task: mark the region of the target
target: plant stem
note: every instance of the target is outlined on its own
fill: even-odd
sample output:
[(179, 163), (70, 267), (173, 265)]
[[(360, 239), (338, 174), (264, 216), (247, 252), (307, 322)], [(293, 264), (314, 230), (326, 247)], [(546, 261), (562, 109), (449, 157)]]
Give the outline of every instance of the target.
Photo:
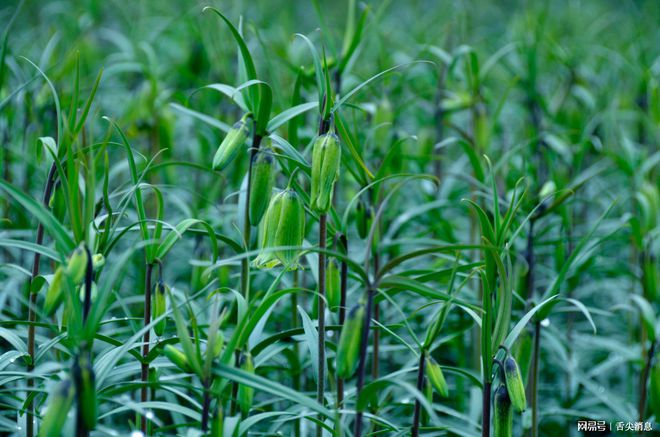
[[(418, 391), (422, 392), (423, 388), (424, 381), (425, 351), (421, 351), (418, 365), (417, 382), (416, 387)], [(411, 433), (411, 437), (418, 437), (419, 433), (419, 425), (421, 408), (421, 404), (418, 398), (415, 403), (413, 419), (413, 423)]]
[(646, 359), (646, 363), (642, 374), (641, 381), (639, 402), (638, 406), (639, 422), (643, 422), (645, 416), (647, 396), (647, 384), (653, 359), (654, 358), (656, 342), (653, 342), (650, 347)]
[(532, 426), (530, 430), (530, 435), (533, 437), (538, 437), (538, 388), (539, 370), (541, 321), (535, 321), (534, 326), (534, 341), (533, 346), (532, 369), (531, 381), (530, 385), (531, 397), (532, 421)]
[[(141, 391), (141, 402), (144, 403), (148, 400), (148, 386), (149, 363), (146, 361), (149, 353), (150, 329), (144, 333), (143, 340), (143, 346), (142, 350), (143, 360), (141, 364), (141, 380), (142, 384)], [(144, 297), (144, 325), (145, 327), (151, 323), (151, 280), (154, 264), (149, 262), (146, 266), (145, 278)], [(147, 433), (147, 421), (146, 416), (141, 415), (141, 431), (146, 437)]]
[[(373, 349), (372, 372), (372, 380), (378, 379), (379, 373), (379, 354), (380, 334), (380, 330), (378, 324), (380, 321), (380, 308), (379, 303), (375, 302), (373, 303), (374, 309), (374, 320), (376, 324), (374, 328), (373, 341)], [(379, 257), (378, 253), (373, 253), (373, 261), (374, 259), (373, 267), (374, 275), (377, 276), (379, 271)]]
[[(325, 296), (326, 274), (326, 257), (325, 253), (327, 234), (327, 214), (321, 214), (319, 218), (319, 242), (318, 269), (318, 291), (319, 295), (317, 300), (318, 328), (318, 372), (317, 395), (317, 402), (322, 405), (324, 404), (325, 381)], [(324, 429), (319, 422), (316, 429), (316, 434), (320, 437)], [(323, 420), (320, 416), (318, 420)]]
[[(253, 137), (253, 142), (250, 151), (246, 189), (244, 213), (243, 233), (243, 237), (245, 241), (246, 251), (249, 251), (250, 245), (251, 229), (251, 225), (249, 221), (249, 210), (250, 198), (251, 178), (253, 162), (255, 156), (259, 149), (262, 139), (261, 135), (255, 133)], [(249, 258), (243, 258), (241, 262), (241, 291), (246, 301), (249, 302)]]
[[(293, 352), (296, 358), (296, 367), (292, 370), (294, 371), (292, 384), (295, 391), (300, 391), (301, 387), (301, 375), (299, 358), (300, 354), (299, 342), (294, 342), (293, 347)], [(298, 293), (296, 292), (291, 293), (291, 324), (293, 329), (298, 328), (299, 327), (298, 314), (297, 310), (298, 306)], [(300, 419), (293, 420), (294, 434), (295, 437), (301, 437), (300, 423)], [(293, 288), (299, 288), (299, 271), (296, 269), (293, 273)]]
[(206, 381), (203, 385), (203, 400), (202, 411), (201, 424), (202, 432), (205, 433), (208, 431), (209, 414), (210, 408), (211, 399), (209, 385)]
[[(30, 372), (34, 369), (35, 351), (35, 330), (36, 314), (35, 310), (38, 293), (38, 290), (32, 290), (32, 283), (39, 274), (39, 267), (41, 254), (35, 251), (34, 256), (30, 282), (28, 316), (28, 345), (29, 363), (26, 370)], [(29, 393), (34, 383), (33, 378), (27, 378), (27, 384), (28, 398), (26, 424), (26, 437), (32, 437), (34, 433), (34, 424), (33, 403)], [(43, 204), (48, 208), (56, 176), (56, 166), (54, 162), (50, 168), (45, 185), (43, 199)], [(44, 231), (43, 225), (40, 223), (37, 229), (36, 244), (39, 245), (43, 244)]]
[[(338, 314), (339, 327), (342, 328), (345, 321), (346, 307), (346, 298), (347, 284), (348, 266), (345, 260), (342, 260), (340, 268), (340, 304)], [(341, 378), (337, 378), (337, 409), (339, 409), (343, 406), (344, 386), (344, 380)], [(346, 257), (348, 255), (348, 244), (346, 236), (343, 233), (339, 238), (340, 247)]]
[[(357, 372), (356, 401), (358, 401), (363, 387), (365, 374), (367, 353), (369, 331), (371, 323), (373, 300), (375, 292), (374, 288), (369, 284), (367, 295), (367, 302), (366, 313), (361, 337), (359, 363)], [(361, 409), (358, 409), (356, 415), (354, 433), (354, 437), (360, 437), (362, 434), (362, 413)]]
[(490, 423), (491, 403), (491, 399), (492, 381), (487, 380), (484, 384), (482, 395), (482, 409), (483, 413), (482, 428), (482, 437), (490, 437)]

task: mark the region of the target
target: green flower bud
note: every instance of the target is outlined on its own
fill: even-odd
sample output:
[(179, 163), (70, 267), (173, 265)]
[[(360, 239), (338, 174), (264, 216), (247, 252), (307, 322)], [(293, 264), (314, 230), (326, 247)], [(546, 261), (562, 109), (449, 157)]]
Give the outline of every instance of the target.
[(247, 120), (247, 118), (251, 116), (250, 114), (245, 114), (240, 121), (236, 122), (228, 132), (224, 139), (218, 148), (214, 157), (212, 166), (213, 170), (222, 170), (230, 164), (246, 141), (249, 134), (249, 126)]
[[(167, 295), (169, 292), (169, 287), (164, 283), (159, 281), (155, 287), (155, 291), (153, 308), (153, 312), (152, 316), (154, 320), (164, 314), (165, 314), (167, 307)], [(165, 331), (166, 326), (167, 318), (165, 317), (155, 324), (153, 328), (157, 336), (162, 336)]]
[(350, 309), (349, 313), (342, 328), (337, 348), (336, 363), (337, 375), (344, 379), (348, 379), (354, 374), (358, 361), (365, 316), (365, 307), (364, 303), (358, 303)]
[(443, 374), (442, 370), (440, 366), (431, 356), (427, 354), (425, 360), (425, 372), (426, 376), (435, 390), (443, 397), (448, 397), (448, 387)]
[(518, 365), (514, 358), (508, 357), (504, 362), (504, 371), (507, 390), (512, 404), (517, 412), (523, 412), (526, 408), (525, 390)]
[(278, 225), (275, 232), (274, 243), (275, 247), (289, 247), (291, 248), (277, 250), (275, 254), (281, 263), (288, 269), (292, 269), (297, 267), (297, 262), (300, 252), (299, 247), (303, 244), (305, 229), (305, 212), (303, 204), (298, 195), (293, 189), (288, 188), (282, 194), (282, 202)]
[(44, 312), (49, 316), (54, 313), (62, 302), (64, 293), (63, 294), (65, 268), (61, 266), (57, 268), (46, 293), (44, 305)]
[(99, 253), (92, 255), (92, 258), (93, 270), (96, 271), (103, 267), (105, 263), (105, 259), (103, 255), (104, 254)]
[[(254, 394), (254, 389), (251, 387), (244, 384), (240, 384), (238, 390), (238, 403), (241, 411), (244, 416), (247, 416), (252, 406)], [(241, 370), (254, 375), (254, 367), (251, 355), (247, 353)]]
[(495, 412), (494, 419), (494, 437), (511, 437), (512, 435), (513, 414), (511, 406), (511, 401), (505, 385), (501, 385), (495, 393), (494, 400), (494, 408)]
[(249, 219), (250, 223), (254, 226), (258, 225), (268, 205), (268, 201), (270, 197), (273, 187), (275, 178), (274, 165), (275, 161), (272, 152), (269, 147), (267, 148), (262, 147), (252, 158), (252, 165), (250, 186)]
[(83, 353), (77, 357), (73, 364), (72, 371), (78, 394), (79, 409), (80, 409), (85, 425), (88, 430), (94, 429), (96, 425), (98, 413), (98, 408), (96, 391), (95, 376), (93, 368), (88, 354)]
[(84, 279), (87, 266), (87, 252), (82, 244), (76, 248), (73, 253), (70, 257), (67, 263), (66, 271), (67, 275), (71, 278), (72, 282), (76, 285), (78, 284)]
[(358, 235), (360, 239), (364, 239), (367, 237), (369, 230), (369, 218), (368, 209), (364, 201), (360, 199), (357, 204), (356, 211), (356, 227)]
[[(92, 282), (91, 286), (91, 290), (90, 297), (92, 302), (95, 301), (98, 295), (98, 288), (95, 282)], [(84, 302), (85, 292), (85, 285), (83, 284), (78, 288), (78, 292), (79, 296), (81, 302)]]
[(341, 161), (341, 150), (338, 137), (333, 133), (327, 133), (318, 137), (315, 141), (313, 148), (312, 161), (311, 188), (311, 194), (310, 196), (312, 209), (320, 213), (326, 213), (330, 208), (332, 201), (334, 185), (339, 173)]
[(42, 421), (38, 436), (45, 437), (58, 437), (61, 435), (68, 413), (72, 406), (74, 398), (74, 387), (69, 380), (63, 380), (56, 388), (54, 392), (51, 394), (47, 410)]
[(284, 192), (279, 192), (272, 197), (269, 203), (265, 216), (260, 225), (260, 247), (261, 251), (253, 263), (257, 268), (271, 268), (280, 263), (273, 251), (269, 251), (270, 248), (275, 247), (275, 239), (276, 231), (279, 225), (283, 202)]
[(166, 345), (163, 350), (164, 355), (174, 364), (185, 373), (190, 373), (192, 370), (190, 366), (189, 362), (185, 354), (181, 351), (175, 347), (171, 345)]
[(326, 295), (328, 306), (331, 311), (337, 311), (340, 305), (341, 299), (341, 274), (339, 266), (335, 259), (330, 259), (326, 271)]

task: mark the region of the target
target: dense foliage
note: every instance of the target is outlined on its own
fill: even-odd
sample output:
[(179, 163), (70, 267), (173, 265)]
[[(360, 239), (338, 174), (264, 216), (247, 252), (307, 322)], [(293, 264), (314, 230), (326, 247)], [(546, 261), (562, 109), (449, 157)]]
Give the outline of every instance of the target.
[(193, 1), (9, 0), (0, 5), (0, 433), (19, 435), (233, 435), (338, 436), (382, 435), (537, 436), (578, 435), (578, 420), (634, 423), (660, 430), (660, 298), (659, 287), (660, 1), (556, 0), (543, 2), (433, 1)]

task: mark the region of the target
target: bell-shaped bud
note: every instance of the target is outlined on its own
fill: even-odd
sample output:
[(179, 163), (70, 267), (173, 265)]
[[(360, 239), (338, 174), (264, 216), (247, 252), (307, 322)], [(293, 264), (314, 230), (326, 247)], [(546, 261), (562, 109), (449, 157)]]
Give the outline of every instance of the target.
[(249, 218), (250, 224), (254, 226), (258, 225), (267, 207), (273, 187), (275, 178), (275, 173), (274, 168), (275, 160), (270, 147), (263, 147), (252, 157), (252, 164), (250, 185)]
[(504, 371), (507, 390), (512, 404), (514, 408), (517, 412), (523, 412), (526, 408), (526, 404), (525, 389), (517, 362), (511, 357), (507, 357), (504, 363)]
[(338, 177), (341, 161), (341, 149), (338, 137), (333, 133), (329, 133), (318, 136), (313, 145), (312, 162), (311, 187), (311, 208), (316, 211), (323, 214), (327, 212), (330, 208), (332, 201), (334, 185)]
[(236, 156), (243, 146), (249, 135), (250, 127), (247, 119), (251, 117), (251, 114), (246, 114), (239, 121), (234, 124), (227, 134), (218, 148), (215, 154), (212, 165), (213, 170), (222, 170), (228, 166)]
[(351, 308), (342, 328), (337, 348), (336, 361), (336, 370), (338, 376), (345, 379), (349, 378), (354, 374), (358, 361), (365, 318), (365, 304), (361, 302)]

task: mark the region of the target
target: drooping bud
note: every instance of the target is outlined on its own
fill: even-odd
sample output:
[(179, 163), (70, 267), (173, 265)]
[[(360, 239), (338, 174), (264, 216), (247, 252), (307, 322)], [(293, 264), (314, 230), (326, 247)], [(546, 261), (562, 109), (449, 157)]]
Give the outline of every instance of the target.
[(271, 268), (280, 263), (274, 253), (268, 249), (275, 247), (275, 237), (277, 229), (279, 225), (283, 202), (283, 192), (279, 192), (272, 197), (270, 201), (264, 217), (259, 227), (260, 237), (260, 253), (253, 262), (256, 267), (261, 268)]
[(95, 428), (97, 420), (98, 410), (96, 391), (95, 376), (93, 367), (88, 354), (82, 353), (75, 360), (72, 368), (72, 372), (76, 387), (78, 403), (78, 407), (87, 429), (91, 430)]
[(318, 136), (313, 146), (312, 163), (311, 186), (311, 194), (310, 196), (312, 209), (320, 213), (326, 213), (330, 208), (332, 201), (334, 185), (339, 173), (341, 161), (341, 149), (338, 137), (333, 133), (329, 133)]
[(339, 266), (336, 260), (334, 258), (329, 260), (326, 273), (326, 295), (328, 306), (331, 311), (337, 311), (341, 301), (341, 274)]
[(368, 208), (364, 201), (360, 199), (357, 204), (356, 211), (356, 227), (358, 235), (360, 239), (364, 239), (367, 237), (369, 230), (369, 225)]
[(275, 161), (270, 147), (263, 147), (252, 157), (252, 164), (250, 186), (249, 217), (250, 224), (254, 226), (258, 225), (267, 207), (273, 187), (275, 178), (274, 165)]
[(61, 266), (57, 268), (46, 293), (44, 305), (44, 312), (49, 316), (53, 314), (59, 306), (63, 298), (64, 277), (65, 271), (64, 267)]
[[(152, 318), (155, 320), (165, 313), (167, 308), (167, 295), (169, 292), (169, 287), (160, 280), (155, 287), (153, 310)], [(157, 336), (162, 336), (165, 331), (167, 319), (166, 316), (156, 323), (153, 328)]]
[(293, 269), (297, 267), (297, 261), (300, 254), (300, 248), (303, 243), (305, 232), (305, 212), (303, 204), (297, 193), (292, 188), (288, 188), (282, 192), (281, 209), (279, 216), (279, 222), (275, 232), (274, 245), (277, 247), (289, 247), (277, 250), (275, 254), (284, 267), (288, 269)]
[(250, 128), (247, 120), (252, 114), (246, 114), (237, 122), (230, 129), (215, 153), (212, 166), (213, 170), (222, 170), (227, 167), (235, 157), (248, 138)]
[[(244, 416), (247, 416), (252, 406), (254, 394), (254, 389), (251, 387), (244, 384), (240, 384), (238, 391), (238, 403), (241, 411)], [(254, 367), (251, 355), (248, 352), (245, 356), (245, 360), (242, 366), (242, 370), (250, 374), (254, 374)]]
[(439, 364), (430, 355), (426, 354), (425, 363), (425, 372), (426, 376), (435, 390), (443, 397), (448, 397), (448, 387), (446, 382), (441, 368)]
[(92, 258), (93, 270), (96, 271), (103, 267), (105, 263), (105, 258), (102, 253), (97, 253), (92, 256)]
[(365, 304), (361, 302), (351, 308), (342, 328), (337, 348), (336, 365), (337, 375), (343, 379), (347, 379), (351, 377), (355, 371), (358, 361), (365, 316)]
[[(96, 299), (98, 295), (98, 288), (95, 282), (92, 282), (91, 286), (91, 290), (90, 297), (93, 303)], [(79, 298), (81, 302), (84, 302), (85, 294), (85, 286), (83, 283), (78, 289)]]
[(508, 357), (504, 362), (504, 371), (507, 389), (512, 404), (517, 412), (523, 412), (526, 408), (526, 403), (525, 390), (524, 386), (518, 365), (514, 358)]
[(51, 394), (48, 407), (41, 424), (39, 432), (39, 436), (44, 437), (59, 437), (62, 433), (62, 429), (64, 426), (68, 413), (72, 406), (74, 398), (74, 388), (70, 380), (63, 380), (55, 389), (55, 391)]
[(87, 265), (87, 252), (82, 244), (76, 248), (68, 260), (66, 269), (66, 273), (75, 285), (79, 284), (83, 279), (84, 279)]
[(171, 345), (166, 345), (163, 350), (164, 355), (174, 364), (180, 369), (189, 374), (192, 370), (188, 360), (185, 354), (181, 351), (175, 347)]
[(501, 385), (495, 393), (494, 400), (494, 408), (495, 412), (494, 419), (494, 433), (495, 437), (512, 437), (513, 412), (511, 406), (511, 401), (505, 385)]

